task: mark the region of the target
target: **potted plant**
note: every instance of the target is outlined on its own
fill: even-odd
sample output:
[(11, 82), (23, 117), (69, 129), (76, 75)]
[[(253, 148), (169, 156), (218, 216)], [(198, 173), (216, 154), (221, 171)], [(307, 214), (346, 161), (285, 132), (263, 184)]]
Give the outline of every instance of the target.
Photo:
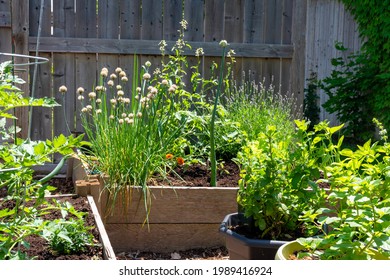
[(341, 142), (336, 145), (331, 144), (332, 135), (342, 127), (329, 128), (326, 123), (321, 123), (315, 127), (314, 131), (308, 131), (308, 122), (296, 120), (296, 131), (288, 136), (284, 131), (278, 130), (276, 126), (267, 126), (265, 131), (260, 133), (257, 140), (248, 143), (237, 157), (242, 169), (241, 178), (239, 185), (238, 202), (241, 207), (241, 214), (228, 215), (222, 223), (219, 231), (225, 235), (230, 255), (239, 259), (273, 259), (278, 248), (285, 243), (300, 237), (306, 237), (319, 234), (320, 230), (301, 217), (305, 213), (312, 213), (324, 207), (327, 190), (319, 186), (319, 181), (323, 175), (323, 169), (326, 164), (337, 160), (335, 156)]
[(332, 229), (314, 238), (301, 238), (296, 241), (304, 250), (304, 255), (319, 259), (390, 259), (390, 212), (389, 181), (389, 156), (390, 152), (387, 133), (382, 124), (375, 119), (373, 120), (377, 124), (381, 141), (372, 142), (371, 140), (353, 150), (346, 148), (340, 151), (343, 160), (327, 166), (325, 170), (330, 175), (326, 180), (329, 186), (329, 191), (326, 196), (327, 204), (316, 211), (308, 211), (303, 215), (303, 219), (313, 224), (320, 230), (325, 223)]

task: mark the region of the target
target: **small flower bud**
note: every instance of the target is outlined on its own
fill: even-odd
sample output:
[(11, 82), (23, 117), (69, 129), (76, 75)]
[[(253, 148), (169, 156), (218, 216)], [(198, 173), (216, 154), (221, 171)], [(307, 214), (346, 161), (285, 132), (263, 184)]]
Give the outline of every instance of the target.
[(103, 77), (107, 77), (108, 75), (108, 69), (104, 67), (103, 69), (102, 67), (101, 73), (102, 78)]
[(151, 77), (152, 76), (148, 73), (146, 73), (143, 75), (143, 79), (145, 80), (149, 80)]
[(114, 81), (113, 80), (109, 80), (107, 83), (107, 84), (109, 87), (113, 87), (114, 85)]
[(82, 95), (84, 92), (85, 91), (83, 87), (79, 87), (76, 92), (80, 95)]
[(151, 66), (151, 62), (150, 61), (146, 61), (145, 64), (146, 67), (150, 67)]
[(96, 97), (96, 93), (94, 92), (90, 92), (88, 95), (90, 99), (92, 99)]
[(61, 94), (65, 94), (67, 91), (67, 87), (63, 85), (61, 87), (60, 85), (59, 91)]
[(226, 40), (221, 40), (219, 44), (221, 47), (226, 47), (228, 44)]

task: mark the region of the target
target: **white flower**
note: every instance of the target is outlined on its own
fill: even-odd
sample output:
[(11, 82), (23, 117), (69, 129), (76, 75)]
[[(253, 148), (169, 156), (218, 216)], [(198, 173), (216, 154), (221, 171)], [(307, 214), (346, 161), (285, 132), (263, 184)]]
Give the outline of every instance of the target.
[(117, 100), (115, 99), (110, 99), (110, 103), (113, 105), (115, 105), (117, 102)]
[(99, 104), (103, 101), (99, 98), (97, 100), (96, 98), (96, 103)]
[(130, 98), (124, 98), (123, 101), (124, 99), (124, 103), (129, 104), (131, 102)]
[(175, 92), (177, 88), (178, 87), (174, 84), (173, 84), (169, 87), (168, 91), (171, 93)]
[(118, 75), (120, 76), (118, 77), (122, 77), (121, 78), (126, 76), (126, 73), (124, 71), (120, 71)]
[(122, 117), (125, 118), (127, 117), (127, 114), (126, 113), (122, 113)]
[(103, 90), (103, 86), (96, 86), (95, 89), (95, 91), (102, 91)]
[(123, 124), (124, 122), (124, 120), (122, 119), (120, 119), (118, 120), (119, 124)]
[(143, 74), (143, 79), (145, 80), (149, 80), (151, 77), (152, 76), (148, 73), (144, 73), (146, 74)]
[(161, 83), (162, 85), (167, 86), (168, 84), (168, 80), (164, 79), (161, 81)]
[(86, 107), (88, 111), (91, 111), (93, 109), (91, 105), (87, 105)]
[(142, 116), (142, 112), (138, 112), (137, 115), (138, 118), (141, 118)]
[(122, 90), (118, 90), (117, 95), (121, 97), (124, 96), (124, 91)]
[(226, 47), (228, 44), (226, 40), (221, 40), (219, 44), (221, 47)]
[(128, 81), (128, 79), (125, 75), (124, 77), (121, 77), (121, 81), (126, 82)]
[(80, 95), (82, 95), (84, 92), (85, 91), (83, 87), (79, 87), (76, 92)]
[(103, 77), (107, 77), (108, 75), (108, 69), (104, 67), (103, 69), (102, 67), (101, 73), (102, 78)]
[(110, 119), (112, 120), (115, 119), (114, 115), (110, 115), (109, 118)]
[(94, 92), (90, 92), (88, 95), (90, 99), (92, 99), (96, 97), (96, 93)]
[(67, 87), (63, 85), (59, 88), (59, 92), (62, 94), (65, 94), (67, 91)]
[(204, 55), (204, 51), (203, 48), (198, 48), (197, 50), (196, 48), (195, 55), (196, 57), (203, 56)]
[(151, 62), (150, 61), (146, 61), (145, 64), (146, 67), (150, 67), (151, 66)]
[(84, 101), (84, 96), (80, 95), (78, 96), (78, 100), (82, 101), (83, 99)]
[(81, 112), (85, 113), (88, 112), (88, 109), (85, 107), (81, 109)]
[(114, 85), (114, 81), (113, 80), (109, 80), (107, 83), (107, 84), (109, 87), (113, 87)]
[(110, 79), (113, 80), (115, 80), (117, 77), (117, 75), (113, 73), (113, 74), (110, 75)]
[(142, 89), (140, 88), (142, 87), (137, 87), (136, 90), (139, 94), (140, 93)]
[(134, 118), (134, 114), (133, 113), (129, 113), (128, 116), (130, 118)]
[(119, 73), (123, 71), (122, 68), (118, 67), (115, 69), (116, 74), (117, 73)]
[(101, 114), (102, 112), (102, 110), (101, 109), (97, 109), (96, 112), (96, 114)]

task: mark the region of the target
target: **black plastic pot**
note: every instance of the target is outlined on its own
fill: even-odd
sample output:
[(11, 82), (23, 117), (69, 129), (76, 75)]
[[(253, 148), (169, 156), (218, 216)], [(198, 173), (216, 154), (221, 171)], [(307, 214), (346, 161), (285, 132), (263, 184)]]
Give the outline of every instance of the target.
[(219, 231), (225, 236), (226, 246), (229, 252), (229, 258), (232, 260), (275, 260), (275, 255), (279, 247), (288, 242), (287, 241), (256, 239), (249, 238), (234, 231), (234, 228), (238, 226), (247, 226), (249, 229), (254, 228), (252, 220), (244, 217), (243, 213), (232, 213), (227, 215), (221, 223)]

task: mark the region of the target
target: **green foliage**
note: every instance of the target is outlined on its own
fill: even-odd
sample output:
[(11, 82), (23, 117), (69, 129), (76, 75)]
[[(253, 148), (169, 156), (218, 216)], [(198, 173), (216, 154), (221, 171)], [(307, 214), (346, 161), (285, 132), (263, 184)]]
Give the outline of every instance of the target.
[(294, 131), (294, 126), (292, 120), (294, 118), (295, 102), (294, 97), (286, 97), (275, 91), (274, 86), (266, 87), (263, 83), (255, 84), (254, 82), (246, 81), (241, 85), (233, 83), (225, 93), (221, 101), (227, 112), (227, 116), (231, 121), (236, 122), (244, 135), (244, 137), (250, 141), (255, 140), (260, 132), (264, 132), (267, 125), (274, 125), (279, 129), (284, 131), (286, 135), (291, 135)]
[[(93, 244), (93, 235), (89, 231), (91, 227), (86, 227), (83, 218), (87, 213), (76, 211), (72, 205), (67, 202), (62, 205), (56, 201), (55, 203), (62, 214), (62, 218), (51, 221), (46, 221), (46, 222), (42, 231), (42, 237), (46, 239), (49, 242), (50, 248), (59, 254), (63, 254), (67, 255), (77, 253), (82, 253), (86, 248), (86, 246)], [(66, 217), (71, 214), (70, 218)]]
[(318, 101), (319, 97), (317, 93), (319, 86), (319, 84), (315, 73), (311, 73), (310, 77), (308, 80), (308, 84), (304, 91), (305, 92), (304, 99), (303, 109), (304, 115), (305, 118), (310, 121), (310, 125), (311, 129), (316, 123), (317, 125), (320, 121), (320, 116), (319, 118), (320, 109), (318, 103)]
[(302, 220), (310, 221), (320, 229), (326, 223), (331, 230), (314, 239), (302, 239), (298, 241), (312, 253), (317, 255), (321, 259), (366, 259), (379, 258), (390, 259), (390, 204), (389, 189), (390, 175), (389, 170), (390, 156), (390, 146), (387, 140), (387, 133), (382, 124), (375, 120), (374, 121), (379, 127), (382, 143), (369, 140), (362, 146), (358, 146), (356, 150), (347, 149), (337, 150), (339, 156), (336, 161), (325, 166), (324, 170), (329, 176), (321, 181), (329, 183), (330, 189), (326, 197), (326, 204), (316, 211), (306, 212)]
[(15, 82), (19, 84), (25, 82), (12, 75), (12, 70), (9, 63), (2, 63), (0, 67), (0, 107), (1, 111), (0, 132), (2, 139), (0, 146), (0, 188), (5, 190), (8, 195), (0, 201), (0, 237), (0, 259), (24, 259), (32, 257), (20, 252), (22, 247), (28, 248), (27, 237), (34, 234), (41, 234), (45, 224), (40, 217), (48, 210), (54, 208), (43, 197), (54, 188), (44, 183), (60, 169), (54, 169), (52, 173), (40, 180), (35, 180), (33, 167), (44, 164), (50, 161), (54, 154), (62, 154), (64, 160), (72, 154), (74, 149), (82, 145), (82, 134), (78, 137), (60, 135), (52, 140), (40, 141), (32, 141), (28, 139), (21, 139), (14, 136), (17, 129), (7, 128), (5, 118), (15, 118), (8, 110), (25, 106), (57, 106), (52, 100), (24, 98), (19, 89), (14, 86)]
[(16, 118), (13, 114), (13, 112), (8, 112), (14, 108), (32, 106), (50, 107), (59, 106), (53, 98), (44, 98), (34, 99), (36, 98), (23, 97), (23, 96), (19, 88), (14, 85), (17, 84), (22, 84), (25, 82), (23, 80), (12, 74), (12, 65), (10, 61), (0, 63), (0, 118), (10, 118), (14, 119)]
[(338, 153), (342, 143), (342, 139), (336, 146), (332, 142), (333, 135), (343, 127), (329, 127), (327, 122), (322, 122), (314, 126), (313, 130), (309, 130), (309, 122), (296, 120), (296, 133), (286, 134), (275, 126), (267, 126), (265, 132), (261, 132), (256, 140), (248, 143), (239, 154), (238, 159), (242, 169), (241, 179), (239, 183), (238, 203), (242, 206), (245, 215), (254, 219), (256, 225), (260, 231), (262, 238), (289, 240), (293, 238), (317, 234), (323, 230), (311, 224), (312, 220), (302, 219), (302, 213), (315, 213), (321, 209), (325, 203), (326, 191), (318, 185), (322, 178), (328, 178), (325, 167), (341, 160)]
[[(329, 101), (325, 104), (325, 108), (330, 112), (336, 112), (342, 122), (346, 122), (347, 136), (357, 137), (359, 141), (365, 141), (373, 136), (374, 127), (372, 126), (371, 119), (376, 116), (388, 129), (390, 126), (390, 116), (386, 113), (389, 111), (390, 103), (388, 96), (390, 92), (389, 74), (390, 66), (390, 61), (388, 58), (390, 55), (390, 23), (388, 19), (388, 15), (390, 11), (390, 4), (389, 0), (383, 1), (349, 0), (340, 0), (352, 14), (358, 25), (359, 31), (364, 42), (360, 53), (350, 56), (345, 60), (341, 57), (334, 60), (333, 64), (338, 67), (332, 72), (331, 76), (324, 80), (324, 86), (325, 92), (330, 96)], [(336, 46), (341, 49), (340, 45)]]

